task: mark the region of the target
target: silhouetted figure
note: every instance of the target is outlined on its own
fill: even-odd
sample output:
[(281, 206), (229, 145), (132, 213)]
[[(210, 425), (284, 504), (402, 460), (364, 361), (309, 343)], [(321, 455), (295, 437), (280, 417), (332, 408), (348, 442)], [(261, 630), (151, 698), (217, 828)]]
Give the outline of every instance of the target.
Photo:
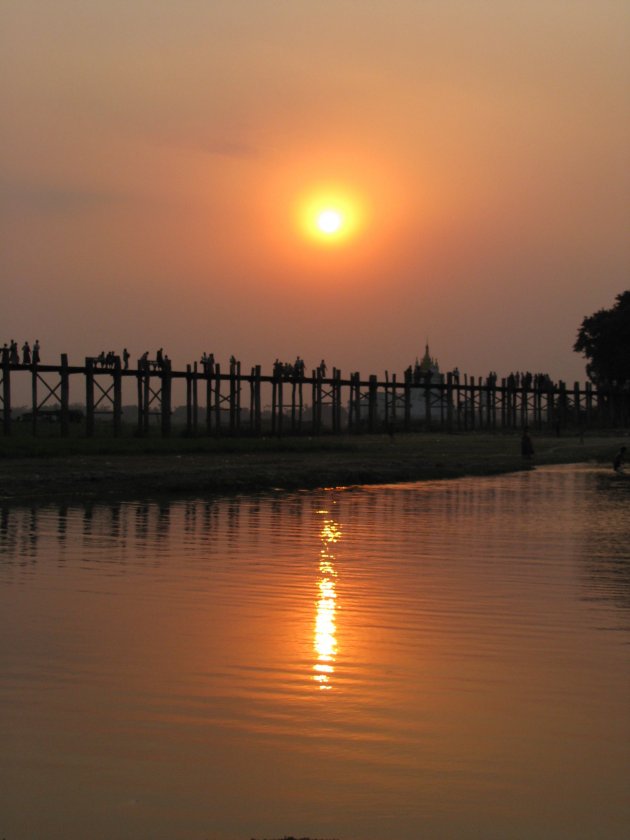
[(525, 427), (521, 439), (521, 453), (523, 458), (528, 460), (532, 458), (534, 454), (534, 449), (532, 441), (530, 436), (528, 427)]
[(22, 347), (22, 355), (23, 353), (22, 362), (25, 365), (31, 365), (31, 348), (27, 340)]
[(130, 355), (126, 347), (125, 347), (122, 354), (123, 360), (123, 365), (125, 370), (127, 370), (129, 366), (129, 361)]
[(11, 340), (10, 345), (10, 359), (9, 357), (10, 364), (15, 365), (19, 365), (19, 359), (18, 346), (16, 340)]
[(623, 466), (625, 458), (626, 447), (622, 446), (616, 454), (613, 461), (613, 468), (615, 472), (619, 473), (623, 472)]
[(33, 364), (38, 364), (40, 361), (40, 344), (37, 338), (33, 346), (32, 357)]

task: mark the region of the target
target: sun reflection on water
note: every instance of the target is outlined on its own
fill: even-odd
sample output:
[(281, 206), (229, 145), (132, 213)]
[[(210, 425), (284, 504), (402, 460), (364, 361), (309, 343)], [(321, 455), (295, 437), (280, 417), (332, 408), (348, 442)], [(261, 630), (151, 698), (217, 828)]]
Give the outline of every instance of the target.
[(336, 580), (337, 574), (334, 564), (334, 544), (341, 540), (341, 530), (338, 524), (331, 518), (329, 510), (319, 510), (319, 514), (325, 517), (320, 532), (322, 543), (320, 554), (315, 626), (314, 641), (314, 648), (317, 659), (313, 667), (314, 673), (313, 678), (321, 690), (330, 690), (337, 650), (336, 623)]

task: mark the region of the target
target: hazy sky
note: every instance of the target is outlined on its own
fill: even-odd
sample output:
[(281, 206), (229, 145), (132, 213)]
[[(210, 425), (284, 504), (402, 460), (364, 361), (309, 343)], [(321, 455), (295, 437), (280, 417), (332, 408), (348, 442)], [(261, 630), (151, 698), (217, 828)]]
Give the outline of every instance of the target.
[[(0, 275), (2, 340), (41, 339), (45, 362), (67, 351), (73, 363), (101, 350), (129, 348), (133, 357), (162, 345), (178, 367), (212, 350), (221, 362), (234, 353), (246, 366), (304, 357), (308, 370), (324, 357), (329, 365), (366, 374), (402, 370), (423, 352), (426, 338), (444, 370), (455, 366), (474, 375), (515, 370), (548, 371), (556, 378), (583, 379), (584, 363), (571, 349), (582, 316), (613, 304), (615, 295), (630, 287), (630, 3), (625, 0), (387, 0), (54, 0), (4, 0), (0, 9)], [(300, 228), (302, 208), (325, 191), (350, 204), (358, 214), (355, 229), (333, 247)]]

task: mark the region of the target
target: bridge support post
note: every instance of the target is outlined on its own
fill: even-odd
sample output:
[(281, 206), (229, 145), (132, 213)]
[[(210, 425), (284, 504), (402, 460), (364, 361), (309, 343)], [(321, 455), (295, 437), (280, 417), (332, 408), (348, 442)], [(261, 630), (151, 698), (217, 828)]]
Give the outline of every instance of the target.
[(122, 413), (122, 384), (121, 361), (119, 356), (117, 356), (114, 363), (113, 378), (113, 431), (114, 437), (119, 437), (121, 433)]
[(86, 437), (93, 437), (94, 433), (94, 362), (92, 358), (86, 358), (85, 362), (86, 378)]
[(60, 418), (60, 426), (61, 436), (66, 437), (69, 432), (69, 385), (68, 362), (68, 357), (65, 353), (61, 355), (60, 378), (60, 407), (61, 411)]
[(377, 398), (378, 384), (376, 375), (369, 375), (368, 392), (368, 426), (370, 433), (374, 433), (376, 429), (377, 411)]
[(171, 431), (171, 404), (172, 386), (171, 363), (169, 358), (163, 364), (162, 370), (161, 401), (161, 426), (162, 436), (166, 438), (170, 437)]
[(11, 434), (11, 386), (10, 375), (9, 352), (5, 349), (2, 355), (2, 379), (3, 401), (3, 433), (7, 436)]

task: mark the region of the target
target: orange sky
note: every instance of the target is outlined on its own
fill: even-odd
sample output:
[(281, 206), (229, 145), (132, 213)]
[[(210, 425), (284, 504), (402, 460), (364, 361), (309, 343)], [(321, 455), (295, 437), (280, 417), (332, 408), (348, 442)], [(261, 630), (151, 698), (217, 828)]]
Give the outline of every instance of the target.
[[(247, 366), (303, 356), (309, 369), (324, 358), (346, 372), (401, 371), (423, 352), (426, 338), (444, 370), (455, 366), (474, 375), (515, 370), (549, 371), (554, 378), (583, 379), (584, 363), (571, 349), (581, 317), (611, 303), (628, 286), (630, 210), (628, 151), (630, 147), (630, 7), (626, 2), (429, 0), (303, 2), (98, 0), (6, 0), (0, 13), (0, 100), (4, 119), (0, 140), (0, 272), (2, 340), (41, 339), (45, 361), (67, 351), (72, 361), (126, 344), (134, 357), (162, 345), (178, 367), (211, 350), (220, 361), (234, 354)], [(321, 192), (338, 194), (357, 208), (356, 230), (334, 249), (320, 244), (300, 228), (300, 207)]]

